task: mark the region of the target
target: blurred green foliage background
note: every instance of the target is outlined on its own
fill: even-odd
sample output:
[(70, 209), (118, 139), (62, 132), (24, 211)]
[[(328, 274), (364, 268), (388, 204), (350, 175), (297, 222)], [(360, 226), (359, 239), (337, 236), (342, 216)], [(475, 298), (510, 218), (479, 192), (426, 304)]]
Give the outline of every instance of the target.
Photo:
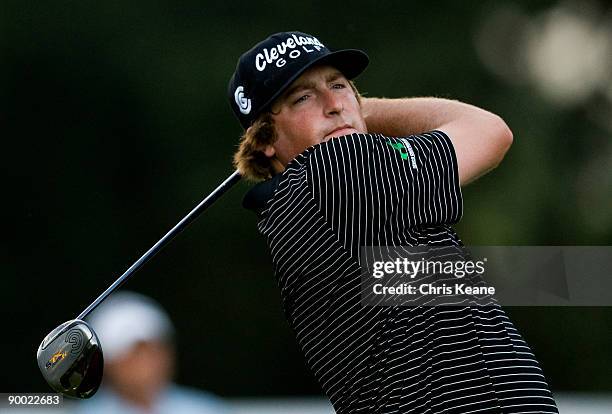
[[(5, 237), (1, 251), (3, 298), (0, 307), (3, 322), (1, 391), (47, 391), (34, 359), (37, 346), (50, 329), (76, 315), (215, 186), (232, 172), (231, 158), (241, 131), (228, 106), (225, 89), (239, 55), (270, 33), (291, 29), (313, 33), (330, 47), (357, 47), (368, 51), (372, 64), (356, 83), (367, 96), (441, 96), (469, 102), (500, 114), (513, 129), (515, 142), (505, 161), (492, 173), (464, 189), (465, 213), (458, 229), (467, 245), (612, 245), (612, 122), (605, 88), (569, 104), (550, 101), (528, 78), (499, 76), (479, 53), (483, 48), (505, 58), (526, 34), (511, 26), (500, 43), (481, 45), (489, 40), (487, 21), (503, 6), (535, 21), (561, 4), (556, 1), (485, 2), (455, 2), (356, 1), (350, 2), (225, 1), (37, 2), (4, 0), (0, 8), (0, 80)], [(281, 313), (279, 297), (263, 240), (256, 232), (254, 215), (241, 207), (241, 198), (250, 186), (242, 182), (135, 276), (126, 287), (153, 296), (168, 309), (178, 329), (179, 382), (199, 386), (227, 396), (319, 393)], [(512, 308), (507, 311), (532, 347), (554, 390), (612, 390), (612, 308)], [(611, 10), (597, 3), (588, 3), (605, 17)]]

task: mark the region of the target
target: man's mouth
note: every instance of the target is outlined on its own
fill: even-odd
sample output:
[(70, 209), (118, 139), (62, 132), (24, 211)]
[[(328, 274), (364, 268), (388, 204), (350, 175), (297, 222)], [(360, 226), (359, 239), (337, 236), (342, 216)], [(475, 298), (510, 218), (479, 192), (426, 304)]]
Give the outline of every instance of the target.
[(355, 129), (351, 126), (347, 124), (345, 124), (335, 129), (328, 133), (325, 137), (327, 139), (331, 138), (350, 134), (355, 132)]

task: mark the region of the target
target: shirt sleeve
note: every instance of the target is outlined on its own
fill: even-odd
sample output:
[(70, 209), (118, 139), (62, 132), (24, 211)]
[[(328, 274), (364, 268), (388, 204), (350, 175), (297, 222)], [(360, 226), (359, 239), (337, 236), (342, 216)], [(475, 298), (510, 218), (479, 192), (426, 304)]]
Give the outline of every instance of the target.
[(380, 135), (360, 134), (334, 139), (314, 147), (308, 159), (309, 182), (314, 199), (325, 219), (346, 245), (383, 244), (392, 244), (390, 237), (423, 227), (457, 223), (462, 215), (462, 198), (458, 175), (457, 162), (453, 146), (447, 135), (440, 131), (432, 131), (427, 133), (401, 138), (384, 137)]
[[(390, 145), (403, 154), (407, 152), (402, 158), (410, 162), (410, 173), (405, 175), (405, 192), (415, 200), (413, 213), (418, 217), (417, 222), (422, 225), (456, 224), (462, 216), (463, 202), (459, 179), (457, 159), (452, 143), (448, 136), (442, 131), (432, 131), (424, 134), (401, 138), (394, 138)], [(403, 146), (400, 150), (396, 149)]]

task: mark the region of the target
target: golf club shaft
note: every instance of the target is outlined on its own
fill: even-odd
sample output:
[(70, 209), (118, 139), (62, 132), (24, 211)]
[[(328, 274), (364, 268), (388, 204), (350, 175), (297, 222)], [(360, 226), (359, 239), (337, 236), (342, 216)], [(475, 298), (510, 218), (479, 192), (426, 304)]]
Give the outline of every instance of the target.
[(179, 233), (192, 222), (205, 210), (211, 205), (223, 194), (235, 184), (239, 181), (241, 177), (238, 171), (235, 171), (212, 192), (205, 198), (190, 212), (132, 265), (111, 285), (100, 295), (84, 310), (77, 316), (77, 319), (83, 319), (114, 291), (120, 286), (134, 273), (138, 270), (151, 258), (173, 239)]

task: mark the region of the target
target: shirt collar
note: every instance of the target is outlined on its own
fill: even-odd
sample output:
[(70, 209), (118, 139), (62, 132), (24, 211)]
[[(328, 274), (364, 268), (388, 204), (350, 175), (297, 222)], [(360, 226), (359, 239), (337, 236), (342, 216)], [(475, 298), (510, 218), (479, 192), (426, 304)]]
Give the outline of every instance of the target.
[(242, 204), (244, 208), (254, 211), (260, 217), (268, 201), (272, 198), (281, 178), (281, 174), (276, 174), (270, 179), (257, 184), (247, 192), (243, 200)]

